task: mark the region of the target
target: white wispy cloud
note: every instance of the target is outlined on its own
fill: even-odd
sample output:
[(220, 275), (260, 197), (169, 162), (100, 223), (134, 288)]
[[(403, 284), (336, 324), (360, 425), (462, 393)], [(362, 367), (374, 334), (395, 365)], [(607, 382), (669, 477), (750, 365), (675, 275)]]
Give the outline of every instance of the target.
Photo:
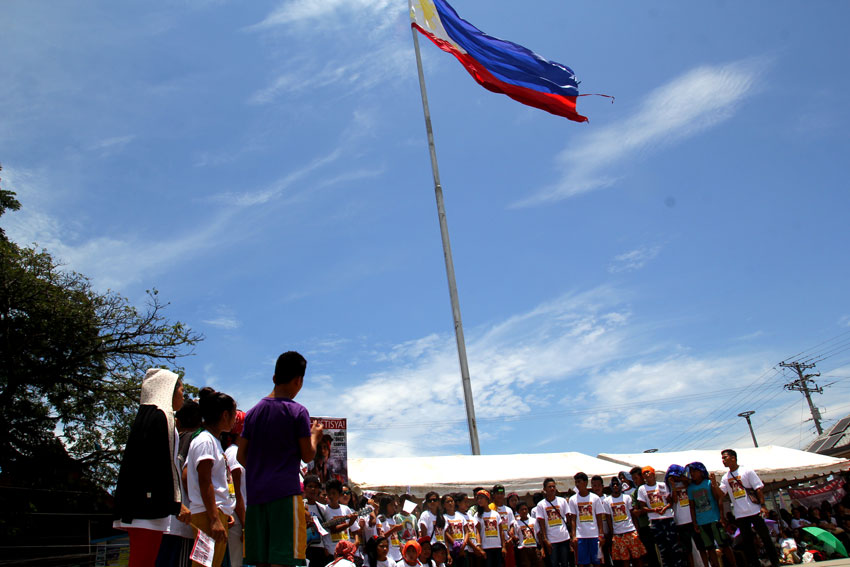
[[(680, 430), (690, 434), (678, 440), (699, 445), (732, 444), (747, 429), (736, 428), (740, 403), (751, 404), (767, 417), (789, 401), (778, 383), (763, 382), (751, 387), (765, 372), (766, 361), (776, 357), (756, 350), (743, 355), (695, 354), (664, 339), (662, 331), (635, 320), (622, 290), (604, 286), (581, 293), (566, 294), (493, 324), (467, 330), (467, 349), (480, 440), (498, 440), (510, 430), (538, 423), (575, 429), (581, 437), (609, 436), (619, 431), (641, 431), (641, 440), (663, 449)], [(433, 333), (373, 351), (367, 367), (380, 368), (362, 376), (355, 385), (342, 388), (333, 375), (325, 375), (321, 384), (311, 384), (301, 393), (303, 403), (318, 415), (345, 416), (350, 420), (350, 454), (360, 456), (389, 456), (443, 454), (464, 450), (467, 442), (464, 404), (454, 337), (447, 333)], [(548, 443), (534, 443), (534, 450), (549, 450), (562, 437), (551, 435)], [(714, 415), (717, 408), (725, 408), (725, 413)]]
[(757, 331), (736, 337), (735, 340), (740, 341), (750, 341), (761, 337), (765, 335), (764, 331), (760, 330), (755, 330)]
[(285, 61), (286, 67), (297, 67), (279, 74), (270, 84), (249, 96), (248, 103), (254, 105), (262, 105), (271, 103), (285, 96), (308, 96), (313, 97), (316, 91), (336, 87), (340, 89), (340, 96), (347, 96), (354, 92), (368, 89), (385, 82), (406, 72), (414, 58), (412, 47), (387, 37), (386, 41), (367, 51), (349, 51), (330, 61), (323, 64), (313, 60), (294, 61), (290, 58)]
[(382, 27), (387, 25), (401, 14), (406, 11), (406, 6), (402, 3), (391, 0), (284, 0), (260, 22), (251, 27), (252, 30), (267, 30), (276, 27), (302, 23), (309, 23), (313, 25), (341, 26), (346, 25), (351, 25), (352, 20), (365, 20), (372, 21), (375, 26)]
[(641, 247), (619, 255), (615, 256), (613, 260), (609, 265), (608, 270), (611, 273), (625, 272), (638, 270), (645, 266), (648, 262), (657, 257), (661, 250), (661, 246), (641, 246)]
[(222, 329), (229, 330), (233, 330), (241, 327), (242, 323), (238, 318), (232, 308), (225, 305), (219, 305), (211, 310), (213, 316), (203, 320), (202, 322), (208, 325)]
[[(477, 416), (486, 427), (479, 426), (482, 439), (498, 425), (493, 418), (528, 413), (548, 396), (542, 391), (552, 382), (561, 381), (622, 355), (623, 330), (629, 311), (621, 302), (621, 294), (609, 288), (599, 288), (586, 293), (568, 294), (487, 328), (468, 330), (467, 337), (470, 370)], [(425, 337), (404, 342), (376, 354), (377, 363), (384, 363), (385, 369), (370, 374), (360, 383), (344, 390), (334, 390), (332, 383), (325, 389), (310, 389), (303, 394), (306, 406), (324, 415), (346, 415), (352, 423), (358, 423), (358, 435), (352, 437), (353, 451), (360, 455), (386, 456), (404, 454), (438, 453), (451, 446), (465, 443), (465, 435), (456, 433), (463, 428), (464, 405), (454, 336), (449, 334), (431, 334)], [(386, 407), (387, 400), (392, 400), (392, 413), (374, 410)], [(419, 442), (427, 433), (427, 446)], [(394, 427), (382, 427), (389, 422), (395, 423)]]
[(102, 139), (90, 145), (87, 149), (94, 152), (99, 153), (102, 158), (122, 151), (127, 145), (135, 139), (135, 135), (126, 135), (124, 136), (119, 136)]
[(235, 194), (229, 193), (218, 195), (216, 199), (232, 203), (241, 208), (245, 208), (265, 204), (271, 201), (286, 196), (289, 203), (304, 199), (305, 194), (310, 192), (309, 188), (303, 192), (289, 191), (296, 183), (302, 180), (312, 173), (325, 167), (337, 161), (343, 155), (342, 148), (336, 148), (329, 153), (315, 158), (307, 165), (287, 173), (263, 189)]
[(736, 112), (740, 104), (757, 89), (759, 77), (768, 64), (764, 59), (748, 59), (722, 65), (702, 66), (689, 71), (651, 92), (633, 115), (623, 120), (579, 137), (558, 158), (558, 165), (564, 172), (562, 179), (514, 205), (519, 206), (535, 205), (559, 200), (614, 184), (623, 174), (617, 171), (628, 160), (707, 130), (731, 118)]

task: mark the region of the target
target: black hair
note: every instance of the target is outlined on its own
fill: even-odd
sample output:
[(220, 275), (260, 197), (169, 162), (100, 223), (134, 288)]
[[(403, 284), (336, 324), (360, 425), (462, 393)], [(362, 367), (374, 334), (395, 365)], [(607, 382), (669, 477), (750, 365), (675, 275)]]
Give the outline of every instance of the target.
[(239, 436), (233, 433), (228, 431), (229, 432), (222, 432), (219, 439), (223, 449), (227, 449), (230, 445), (236, 443), (236, 440)]
[(721, 451), (721, 455), (726, 454), (727, 454), (733, 457), (737, 460), (737, 454), (735, 450), (733, 449), (725, 449)]
[(388, 539), (384, 536), (378, 535), (369, 538), (365, 544), (364, 548), (366, 555), (367, 561), (366, 565), (370, 567), (377, 567), (377, 550), (378, 546), (381, 542), (381, 540), (388, 541)]
[(586, 482), (588, 481), (588, 476), (583, 472), (578, 472), (573, 477), (575, 481), (582, 480)]
[(296, 378), (305, 376), (307, 362), (305, 358), (297, 352), (293, 351), (287, 351), (279, 356), (276, 362), (274, 376), (274, 384), (287, 384)]
[(551, 478), (545, 478), (543, 481), (543, 487), (545, 490), (546, 485), (550, 483), (555, 483), (555, 481), (554, 479), (550, 477)]
[(380, 498), (379, 503), (379, 514), (386, 516), (387, 512), (387, 506), (393, 502), (393, 497), (389, 495), (385, 495)]
[(516, 511), (519, 511), (524, 505), (526, 508), (530, 508), (529, 504), (525, 501), (521, 499), (517, 502), (516, 507)]
[(312, 474), (304, 476), (303, 483), (305, 487), (309, 484), (315, 484), (322, 488), (322, 484), (320, 479), (318, 475)]
[[(435, 525), (441, 529), (445, 527), (445, 519), (443, 515), (442, 509), (438, 508), (436, 515)], [(425, 494), (425, 501), (422, 506), (427, 509), (428, 500), (432, 497), (437, 497), (439, 502), (440, 497), (438, 493), (433, 491), (431, 491)]]
[(208, 426), (214, 426), (218, 424), (224, 412), (236, 413), (236, 403), (232, 397), (222, 392), (218, 392), (210, 387), (205, 387), (199, 391), (199, 401), (200, 411), (204, 424)]
[(591, 481), (597, 481), (603, 484), (604, 486), (604, 481), (601, 475), (594, 475), (591, 477)]
[(630, 475), (641, 474), (642, 474), (642, 469), (640, 468), (642, 467), (636, 466), (629, 470), (630, 474)]
[(448, 552), (446, 544), (438, 541), (431, 546), (431, 555), (433, 559), (434, 554), (437, 553), (444, 551)]
[(532, 495), (532, 500), (535, 505), (539, 503), (541, 501), (545, 499), (545, 494), (542, 492), (537, 492)]
[(454, 503), (455, 499), (455, 495), (452, 493), (446, 493), (441, 497), (440, 501), (441, 505), (445, 505), (446, 500), (450, 497)]
[(342, 482), (337, 479), (331, 479), (326, 482), (325, 488), (326, 492), (330, 492), (331, 490), (335, 490), (341, 494), (342, 490)]
[(195, 400), (186, 400), (180, 410), (178, 410), (175, 414), (181, 428), (190, 429), (194, 430), (201, 426), (202, 420), (200, 406)]

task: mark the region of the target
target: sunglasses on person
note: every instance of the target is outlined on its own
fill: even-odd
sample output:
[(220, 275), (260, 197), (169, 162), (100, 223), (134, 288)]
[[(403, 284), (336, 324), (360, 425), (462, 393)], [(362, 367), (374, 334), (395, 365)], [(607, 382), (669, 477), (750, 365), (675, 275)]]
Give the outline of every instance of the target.
[(349, 490), (345, 490), (340, 494), (345, 495), (350, 495), (351, 493), (351, 491)]
[(435, 503), (439, 501), (439, 499), (435, 498), (431, 498), (426, 501), (429, 503)]

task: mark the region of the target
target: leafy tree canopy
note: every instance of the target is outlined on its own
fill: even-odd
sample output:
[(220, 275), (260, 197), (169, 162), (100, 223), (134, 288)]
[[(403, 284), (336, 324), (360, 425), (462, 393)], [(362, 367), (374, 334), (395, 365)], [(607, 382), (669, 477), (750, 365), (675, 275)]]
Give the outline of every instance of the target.
[[(0, 232), (0, 472), (18, 478), (44, 457), (44, 448), (55, 447), (60, 437), (68, 454), (94, 481), (105, 487), (113, 486), (126, 438), (138, 408), (141, 378), (149, 367), (166, 367), (183, 374), (176, 361), (188, 355), (202, 338), (181, 322), (171, 322), (164, 314), (166, 307), (155, 290), (148, 291), (146, 305), (140, 310), (114, 291), (97, 292), (84, 275), (63, 269), (47, 251), (18, 246)], [(20, 208), (13, 192), (1, 191), (0, 212)]]

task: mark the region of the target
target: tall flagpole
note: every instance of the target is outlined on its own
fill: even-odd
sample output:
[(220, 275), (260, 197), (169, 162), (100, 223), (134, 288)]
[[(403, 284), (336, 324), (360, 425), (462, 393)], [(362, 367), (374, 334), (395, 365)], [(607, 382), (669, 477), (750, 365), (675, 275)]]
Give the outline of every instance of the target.
[(452, 256), (436, 153), (433, 133), (418, 39), (417, 31), (411, 27), (414, 43), (423, 110), (428, 141), (441, 234), (456, 338), (467, 417), (472, 455), (479, 455), (480, 451), (468, 365)]

